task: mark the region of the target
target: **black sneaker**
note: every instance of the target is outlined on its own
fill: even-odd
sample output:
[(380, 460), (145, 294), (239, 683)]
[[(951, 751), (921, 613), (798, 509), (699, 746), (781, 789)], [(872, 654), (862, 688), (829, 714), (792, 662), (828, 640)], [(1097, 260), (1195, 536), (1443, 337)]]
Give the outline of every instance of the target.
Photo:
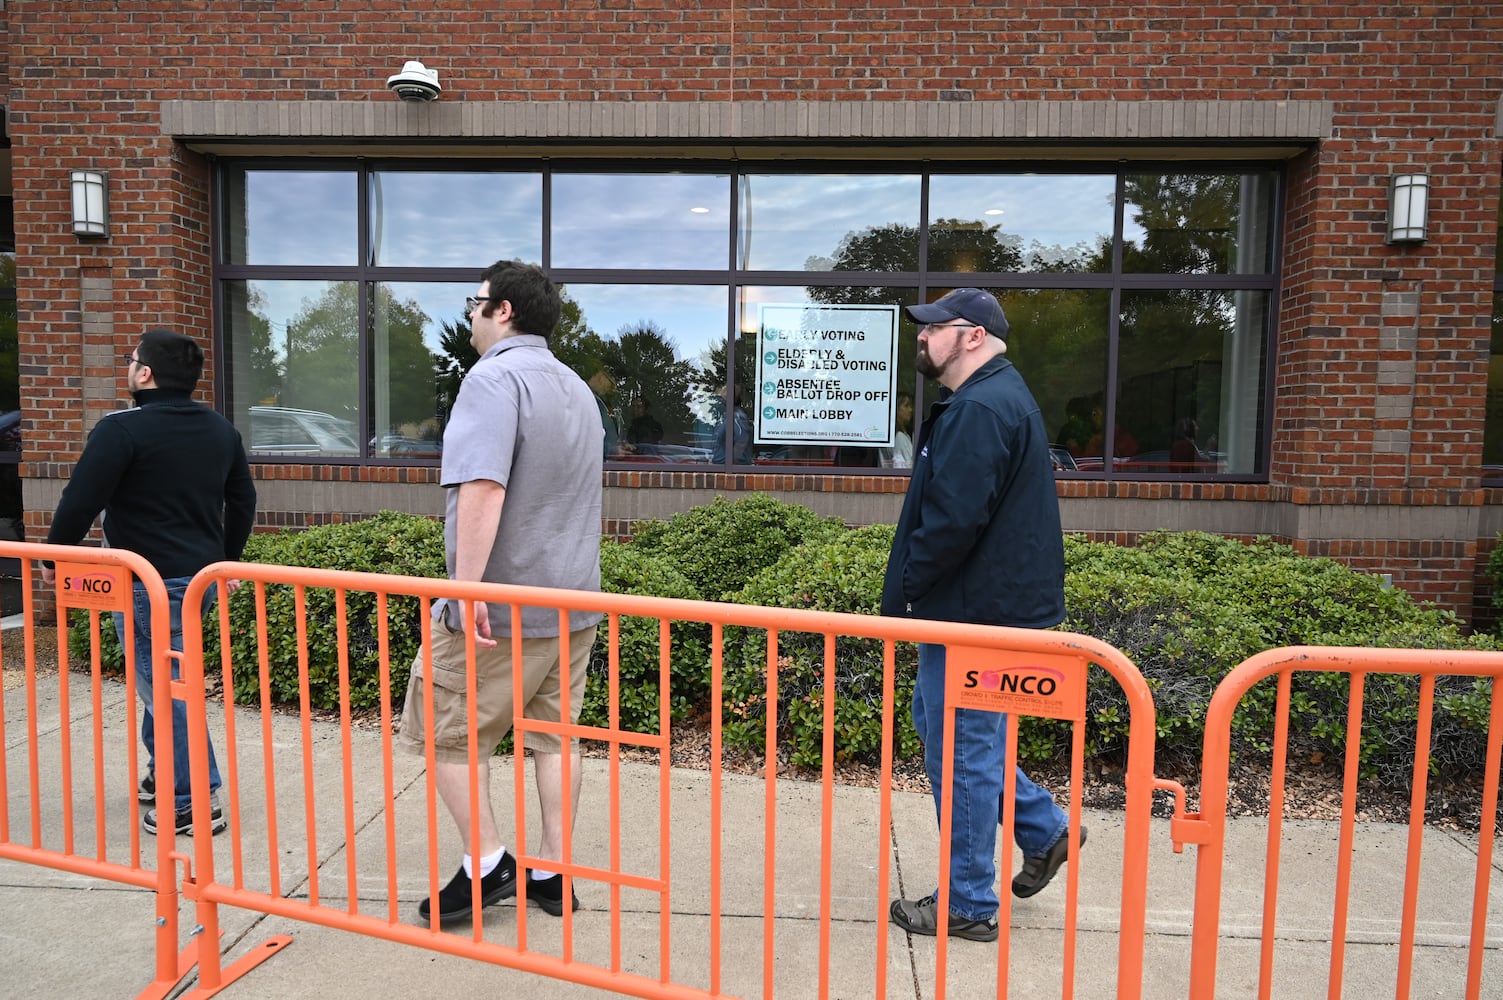
[[(211, 794), (211, 835), (220, 833), (227, 828), (228, 821), (216, 792)], [(174, 815), (174, 829), (177, 834), (192, 834), (194, 824), (192, 807), (176, 811)], [(154, 835), (158, 832), (157, 809), (151, 809), (146, 812), (142, 819), (143, 828), (149, 833)]]
[[(456, 874), (438, 895), (438, 920), (445, 925), (461, 919), (470, 918), (472, 913), (472, 879), (461, 866)], [(481, 880), (481, 907), (487, 906), (516, 895), (516, 861), (509, 852), (504, 854), (498, 866)], [(419, 907), (419, 916), (432, 927), (431, 897), (423, 900)]]
[[(546, 912), (554, 916), (562, 916), (563, 910), (562, 900), (563, 876), (559, 873), (543, 879), (534, 879), (528, 869), (527, 899), (530, 903), (534, 902)], [(572, 911), (578, 911), (580, 907), (579, 899), (571, 887)]]
[(156, 797), (156, 789), (153, 771), (148, 770), (146, 774), (142, 777), (138, 785), (138, 802), (154, 804)]
[[(1044, 854), (1025, 857), (1022, 869), (1012, 882), (1012, 893), (1019, 898), (1027, 898), (1036, 894), (1046, 887), (1059, 869), (1069, 858), (1069, 838), (1067, 830)], [(1087, 830), (1083, 825), (1080, 829), (1080, 845), (1084, 845), (1087, 839)]]
[[(890, 915), (894, 923), (908, 932), (929, 936), (936, 936), (938, 923), (937, 897), (932, 895), (916, 901), (898, 899), (891, 904)], [(948, 937), (985, 942), (996, 941), (999, 935), (998, 924), (994, 917), (986, 920), (970, 920), (951, 912), (948, 916)]]

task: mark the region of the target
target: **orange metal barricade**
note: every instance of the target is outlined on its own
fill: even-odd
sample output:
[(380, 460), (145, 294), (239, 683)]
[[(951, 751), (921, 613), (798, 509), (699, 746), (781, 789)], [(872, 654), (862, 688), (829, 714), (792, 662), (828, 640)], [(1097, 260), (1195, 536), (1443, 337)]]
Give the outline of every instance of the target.
[(1349, 710), (1339, 846), (1336, 855), (1327, 996), (1342, 997), (1353, 885), (1354, 836), (1360, 760), (1356, 750), (1362, 729), (1365, 678), (1375, 674), (1406, 674), (1420, 677), (1418, 714), (1396, 970), (1396, 997), (1411, 997), (1420, 884), (1420, 867), (1435, 685), (1438, 676), (1487, 677), (1493, 679), (1478, 849), (1471, 901), (1472, 912), (1464, 995), (1470, 1000), (1482, 998), (1482, 972), (1500, 778), (1500, 746), (1503, 742), (1503, 705), (1498, 683), (1503, 677), (1503, 652), (1317, 647), (1290, 647), (1267, 651), (1245, 661), (1223, 680), (1212, 700), (1207, 718), (1199, 813), (1184, 813), (1183, 803), (1173, 823), (1174, 841), (1198, 844), (1190, 990), (1192, 1000), (1210, 1000), (1216, 995), (1224, 862), (1226, 851), (1228, 785), (1233, 714), (1244, 696), (1261, 680), (1277, 677), (1277, 714), (1273, 748), (1257, 997), (1264, 1000), (1273, 995), (1281, 866), (1280, 846), (1292, 677), (1297, 672), (1341, 672), (1349, 675)]
[[(896, 644), (929, 641), (999, 670), (1044, 665), (1069, 680), (1080, 697), (1057, 715), (1074, 723), (1070, 836), (1079, 842), (1086, 666), (1098, 663), (1126, 692), (1131, 711), (1117, 996), (1131, 1000), (1141, 995), (1149, 808), (1152, 789), (1153, 711), (1147, 684), (1121, 652), (1088, 637), (1050, 632), (250, 564), (220, 563), (203, 570), (184, 597), (189, 606), (216, 583), (246, 581), (235, 600), (256, 602), (260, 696), (249, 705), (236, 703), (228, 620), (219, 620), (226, 740), (225, 787), (232, 869), (221, 878), (211, 837), (199, 837), (184, 888), (210, 941), (218, 937), (218, 906), (245, 908), (642, 997), (773, 996), (778, 886), (779, 800), (777, 711), (768, 711), (760, 838), (726, 818), (721, 713), (713, 713), (708, 781), (707, 933), (708, 979), (692, 985), (675, 978), (672, 891), (670, 817), (681, 800), (670, 770), (669, 639), (686, 622), (710, 627), (712, 703), (719, 705), (726, 629), (766, 630), (767, 705), (778, 705), (778, 637), (800, 632), (824, 637), (825, 675), (818, 930), (818, 997), (850, 994), (846, 984), (831, 984), (832, 858), (853, 848), (837, 835), (833, 747), (835, 636), (869, 637), (882, 643), (884, 692), (879, 813), (867, 863), (877, 873), (872, 905), (873, 995), (887, 994), (894, 717)], [(514, 932), (475, 920), (467, 934), (403, 922), (398, 898), (404, 874), (422, 868), (422, 895), (436, 895), (440, 886), (440, 843), (451, 824), (437, 809), (431, 730), (428, 736), (422, 816), (398, 815), (391, 672), (409, 665), (390, 662), (389, 602), (417, 596), (425, 657), (431, 648), (431, 601), (448, 598), (509, 604), (516, 624), (519, 606), (552, 608), (565, 623), (569, 608), (605, 613), (611, 704), (616, 705), (618, 632), (623, 616), (658, 620), (661, 699), (657, 734), (517, 719), (516, 732), (555, 732), (564, 740), (563, 787), (571, 781), (569, 749), (588, 739), (607, 745), (609, 842), (603, 863), (585, 863), (566, 847), (565, 860), (546, 864), (565, 875), (565, 895), (576, 877), (609, 888), (608, 942), (577, 940), (575, 915), (565, 905), (558, 940), (532, 947), (526, 906), (519, 899)], [(349, 601), (356, 595), (373, 595), (380, 627), (358, 641), (373, 646), (379, 664), (381, 761), (357, 776), (351, 748)], [(276, 655), (298, 665), (302, 745), (298, 761), (273, 744), (267, 599), (275, 587), (293, 593), (297, 623), (296, 650), (278, 649)], [(726, 866), (749, 852), (761, 852), (761, 969), (746, 982), (729, 982), (725, 970)], [(332, 774), (314, 757), (307, 628), (316, 626), (337, 635), (341, 737)], [(658, 762), (655, 849), (625, 843), (617, 774), (630, 747), (656, 752)], [(206, 713), (200, 676), (204, 644), (200, 623), (184, 622), (196, 823), (207, 823)], [(625, 894), (656, 899), (657, 969), (634, 968), (625, 955)], [(544, 864), (527, 853), (524, 755), (512, 755), (517, 869)], [(1064, 996), (1074, 995), (1075, 904), (1079, 878), (1074, 864), (1069, 866), (1062, 972)], [(342, 838), (346, 855), (342, 885), (321, 876), (319, 844), (325, 835)], [(226, 984), (215, 954), (200, 955), (197, 996), (210, 996)], [(306, 622), (309, 589), (333, 592), (334, 621)], [(481, 806), (471, 696), (470, 807)], [(1007, 995), (1007, 936), (999, 944), (996, 995)], [(940, 937), (934, 996), (945, 996), (945, 939)], [(357, 799), (378, 817), (357, 829)], [(361, 859), (375, 855), (377, 877), (362, 877)], [(381, 897), (378, 906), (362, 906), (361, 886)], [(300, 853), (307, 857), (303, 872), (282, 870)], [(404, 854), (398, 844), (416, 834), (422, 846)], [(432, 699), (431, 671), (424, 671), (421, 694)], [(641, 857), (656, 858), (655, 870), (637, 871)], [(265, 871), (251, 856), (265, 846)], [(1010, 809), (1001, 836), (1010, 844)], [(948, 848), (939, 836), (942, 871)], [(301, 816), (287, 805), (301, 798)], [(949, 801), (940, 817), (948, 830)], [(473, 656), (467, 683), (474, 692)]]
[[(27, 771), (16, 778), (26, 781), (29, 815), (14, 825), (9, 806), (13, 778), (0, 756), (0, 857), (151, 890), (155, 899), (155, 977), (141, 997), (162, 997), (171, 992), (195, 964), (204, 937), (197, 936), (179, 952), (177, 854), (173, 822), (167, 821), (155, 837), (155, 869), (143, 863), (141, 814), (135, 791), (141, 775), (135, 717), (138, 692), (127, 655), (125, 747), (108, 740), (102, 691), (101, 629), (114, 629), (108, 613), (124, 611), (126, 650), (134, 646), (133, 584), (142, 588), (150, 602), (152, 636), (170, 635), (168, 596), (160, 577), (142, 557), (126, 551), (0, 541), (0, 558), (18, 558), (23, 581), (24, 630), (18, 640), (25, 644), (24, 693), (20, 712), (0, 691), (0, 746), (13, 725), (25, 725)], [(42, 559), (56, 561), (58, 728), (55, 743), (42, 741), (35, 643), (38, 621), (29, 582), (38, 575)], [(158, 802), (169, 818), (174, 813), (171, 703), (174, 693), (182, 700), (181, 685), (154, 684), (151, 694), (154, 713)], [(71, 668), (68, 644), (68, 610), (83, 609), (89, 617), (90, 644), (87, 712), (74, 713), (71, 686), (78, 680)], [(122, 850), (111, 835), (112, 802), (121, 797), (121, 777), (125, 784), (127, 842)], [(177, 657), (164, 641), (153, 646), (153, 677), (168, 677)], [(92, 825), (93, 853), (77, 842), (76, 833)], [(75, 788), (74, 770), (84, 769), (90, 777), (86, 788)], [(73, 728), (86, 726), (87, 742), (75, 747)], [(43, 780), (56, 767), (56, 785)], [(79, 808), (79, 800), (90, 798), (93, 808)], [(217, 955), (217, 943), (204, 951)], [(110, 762), (124, 759), (123, 770)]]

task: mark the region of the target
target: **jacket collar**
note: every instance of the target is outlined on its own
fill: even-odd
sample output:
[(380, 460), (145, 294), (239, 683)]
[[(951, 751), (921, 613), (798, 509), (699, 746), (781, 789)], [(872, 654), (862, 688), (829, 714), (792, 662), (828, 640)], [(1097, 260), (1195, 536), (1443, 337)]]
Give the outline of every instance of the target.
[(191, 400), (192, 393), (187, 391), (157, 387), (159, 388), (135, 390), (131, 394), (137, 406), (143, 406), (167, 403), (186, 402)]

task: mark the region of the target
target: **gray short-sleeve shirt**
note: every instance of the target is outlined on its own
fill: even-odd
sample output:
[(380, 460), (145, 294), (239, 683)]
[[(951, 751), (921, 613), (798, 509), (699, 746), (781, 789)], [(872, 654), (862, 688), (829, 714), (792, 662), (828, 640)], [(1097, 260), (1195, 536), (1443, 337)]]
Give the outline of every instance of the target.
[[(475, 480), (493, 480), (507, 489), (499, 529), (483, 576), (486, 582), (600, 591), (599, 547), (601, 530), (603, 430), (592, 393), (580, 377), (555, 357), (542, 336), (515, 335), (490, 348), (466, 374), (444, 433), (441, 484), (447, 488), (445, 542), (448, 573), (453, 577), (455, 566), (458, 485)], [(523, 607), (523, 637), (558, 635), (558, 613), (555, 609)], [(511, 607), (492, 603), (488, 607), (493, 635), (511, 635)], [(570, 612), (570, 631), (597, 624), (603, 616), (597, 612)]]

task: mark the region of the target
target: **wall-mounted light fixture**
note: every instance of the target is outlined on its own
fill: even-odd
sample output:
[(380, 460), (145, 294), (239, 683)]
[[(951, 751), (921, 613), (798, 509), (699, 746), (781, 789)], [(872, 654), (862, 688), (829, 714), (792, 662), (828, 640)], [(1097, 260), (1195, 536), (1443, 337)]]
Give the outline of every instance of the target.
[(1415, 244), (1424, 242), (1427, 237), (1427, 203), (1429, 180), (1426, 174), (1401, 174), (1392, 177), (1390, 183), (1387, 240), (1388, 244)]
[(76, 170), (71, 172), (73, 228), (74, 234), (81, 237), (102, 238), (108, 235), (107, 174), (99, 171)]

